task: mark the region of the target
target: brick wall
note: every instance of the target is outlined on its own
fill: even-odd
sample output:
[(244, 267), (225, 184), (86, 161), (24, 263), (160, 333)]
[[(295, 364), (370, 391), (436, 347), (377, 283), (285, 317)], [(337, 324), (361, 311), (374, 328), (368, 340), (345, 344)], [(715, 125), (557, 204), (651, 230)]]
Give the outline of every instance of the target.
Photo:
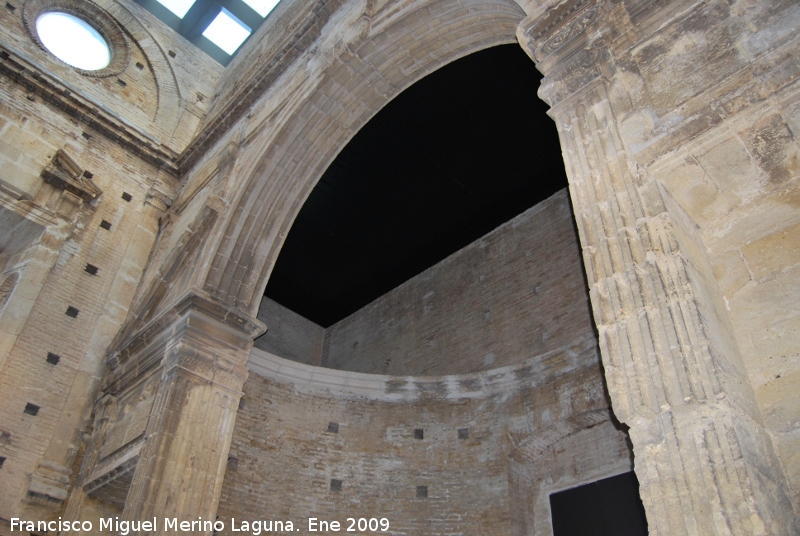
[(587, 291), (567, 192), (563, 190), (508, 222), (329, 328), (325, 336), (331, 341), (326, 367), (352, 371), (404, 375), (450, 374), (486, 370), (519, 362), (527, 357), (558, 348), (592, 331)]
[(259, 310), (258, 319), (268, 324), (268, 331), (254, 341), (255, 347), (285, 358), (302, 363), (319, 365), (325, 329), (320, 326), (297, 314), (265, 296), (262, 300)]
[[(15, 273), (16, 280), (0, 313), (0, 451), (5, 460), (1, 471), (0, 518), (25, 515), (38, 519), (57, 518), (72, 472), (74, 459), (93, 404), (108, 345), (124, 321), (156, 237), (163, 206), (149, 194), (154, 187), (168, 197), (173, 195), (178, 180), (59, 108), (57, 104), (17, 83), (4, 72), (0, 75), (0, 164), (5, 171), (0, 178), (0, 208), (4, 222), (26, 221), (25, 225), (5, 226), (0, 231), (2, 243), (12, 246), (1, 259), (0, 279)], [(120, 113), (127, 121), (138, 122), (138, 113), (155, 114), (146, 108), (157, 101), (150, 67), (141, 70), (134, 64), (142, 58), (135, 51), (128, 69), (143, 80), (129, 79), (125, 88), (111, 80), (89, 80), (62, 64), (57, 66), (31, 43), (19, 42), (15, 44), (41, 67), (54, 69), (44, 76), (55, 76), (75, 92), (104, 101), (107, 109), (129, 108), (130, 115)], [(70, 207), (62, 190), (44, 182), (40, 175), (59, 149), (66, 151), (103, 192), (95, 201)], [(14, 11), (4, 8), (0, 22), (0, 45), (9, 46), (25, 37), (20, 28), (19, 7)], [(35, 415), (24, 412), (28, 404), (39, 407)], [(148, 129), (149, 119), (136, 127)]]
[[(231, 520), (290, 520), (305, 534), (309, 517), (343, 521), (348, 517), (384, 517), (390, 520), (392, 534), (434, 534), (493, 535), (512, 534), (512, 514), (509, 508), (509, 454), (523, 449), (529, 439), (571, 417), (607, 407), (595, 341), (591, 336), (560, 350), (532, 357), (513, 367), (457, 376), (415, 378), (359, 374), (297, 364), (254, 350), (234, 433), (218, 514), (227, 529), (219, 534), (230, 534)], [(598, 437), (615, 447), (586, 452), (583, 443), (570, 457), (587, 461), (557, 463), (536, 475), (548, 480), (550, 490), (580, 482), (580, 466), (592, 466), (593, 471), (583, 477), (620, 472), (619, 466), (630, 469), (630, 454), (617, 448), (619, 432), (609, 425)], [(341, 491), (331, 491), (331, 479), (341, 480)], [(417, 497), (417, 486), (427, 486), (427, 498)], [(519, 503), (520, 486), (514, 488), (514, 505)], [(466, 429), (466, 438), (459, 438), (459, 429)], [(422, 429), (422, 439), (414, 439), (417, 430)], [(336, 431), (329, 431), (330, 423), (337, 423)], [(568, 460), (568, 452), (558, 456)]]

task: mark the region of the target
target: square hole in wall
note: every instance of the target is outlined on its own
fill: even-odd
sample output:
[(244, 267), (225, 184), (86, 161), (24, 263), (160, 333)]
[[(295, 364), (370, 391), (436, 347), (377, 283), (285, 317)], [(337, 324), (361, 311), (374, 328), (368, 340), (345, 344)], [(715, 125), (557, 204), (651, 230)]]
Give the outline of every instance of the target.
[(85, 268), (85, 271), (91, 275), (97, 275), (99, 269), (98, 267), (91, 264), (87, 264)]
[(458, 430), (458, 439), (468, 439), (469, 435), (469, 429), (467, 428), (461, 428), (459, 429)]
[(238, 468), (238, 461), (237, 457), (229, 456), (227, 460), (227, 469), (232, 471), (236, 471)]
[(60, 356), (51, 352), (48, 352), (46, 359), (47, 363), (48, 363), (52, 365), (57, 365), (60, 360)]
[(79, 313), (78, 309), (70, 305), (67, 309), (65, 314), (70, 317), (75, 318), (77, 317)]
[(0, 456), (0, 467), (1, 469), (3, 465), (7, 458), (5, 457)]
[(331, 433), (338, 433), (339, 429), (339, 423), (333, 422), (329, 422), (328, 426), (327, 431)]
[(414, 432), (414, 439), (420, 440), (424, 439), (424, 430), (422, 429), (415, 429)]
[(428, 490), (427, 486), (416, 486), (416, 497), (420, 497), (425, 498), (428, 496)]
[(100, 227), (106, 230), (110, 230), (112, 226), (113, 225), (109, 222), (105, 220), (102, 220), (100, 224)]
[(132, 198), (131, 194), (124, 192), (121, 197), (123, 197), (121, 198), (127, 202), (129, 202), (133, 199)]
[(40, 408), (39, 406), (29, 403), (27, 403), (24, 410), (24, 413), (30, 415), (34, 416), (37, 415)]
[(333, 491), (341, 491), (342, 487), (342, 480), (335, 479), (331, 479), (330, 484), (330, 490)]

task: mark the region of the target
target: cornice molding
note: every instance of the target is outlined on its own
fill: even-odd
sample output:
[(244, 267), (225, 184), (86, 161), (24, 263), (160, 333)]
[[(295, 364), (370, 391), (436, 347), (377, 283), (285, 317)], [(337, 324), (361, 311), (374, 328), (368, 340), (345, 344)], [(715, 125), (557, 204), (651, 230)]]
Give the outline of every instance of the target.
[(25, 59), (19, 54), (7, 47), (0, 46), (0, 73), (22, 87), (33, 97), (37, 97), (61, 110), (83, 124), (151, 164), (177, 177), (181, 173), (176, 164), (179, 155), (111, 113), (100, 108), (89, 99), (85, 97)]

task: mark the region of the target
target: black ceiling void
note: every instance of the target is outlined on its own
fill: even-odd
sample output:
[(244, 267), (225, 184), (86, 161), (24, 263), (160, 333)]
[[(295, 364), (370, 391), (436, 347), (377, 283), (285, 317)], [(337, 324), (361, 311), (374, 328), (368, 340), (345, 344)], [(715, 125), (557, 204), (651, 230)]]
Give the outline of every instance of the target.
[(548, 107), (536, 95), (542, 76), (518, 45), (503, 45), (469, 55), (434, 72), (401, 93), (360, 130), (329, 167), (302, 208), (286, 239), (264, 295), (324, 327), (330, 326), (568, 185), (555, 125), (546, 114)]

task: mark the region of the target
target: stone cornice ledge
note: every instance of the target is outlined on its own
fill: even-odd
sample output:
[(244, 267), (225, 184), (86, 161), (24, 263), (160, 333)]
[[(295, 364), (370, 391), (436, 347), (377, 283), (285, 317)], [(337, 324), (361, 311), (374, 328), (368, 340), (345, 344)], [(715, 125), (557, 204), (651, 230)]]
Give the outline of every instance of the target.
[(108, 111), (100, 108), (89, 99), (83, 96), (59, 80), (47, 74), (22, 56), (6, 46), (0, 46), (0, 72), (24, 88), (30, 93), (53, 105), (100, 134), (151, 164), (177, 177), (179, 173), (176, 163), (179, 155), (156, 140)]
[(117, 391), (141, 375), (162, 363), (163, 352), (167, 345), (178, 340), (186, 330), (189, 318), (193, 315), (198, 315), (216, 322), (224, 330), (208, 336), (222, 336), (226, 339), (217, 341), (231, 348), (247, 346), (257, 336), (265, 331), (263, 323), (244, 314), (239, 314), (230, 310), (213, 299), (199, 293), (191, 292), (185, 295), (173, 306), (165, 310), (129, 339), (107, 358), (108, 372), (105, 381), (104, 392)]
[(257, 348), (252, 349), (247, 369), (259, 376), (281, 383), (293, 385), (296, 392), (314, 395), (348, 399), (357, 398), (390, 402), (404, 402), (434, 398), (454, 400), (483, 398), (524, 388), (535, 388), (545, 380), (570, 372), (597, 361), (597, 341), (593, 336), (578, 339), (571, 344), (549, 352), (531, 357), (519, 364), (473, 373), (439, 376), (392, 376), (344, 371), (303, 364), (279, 357)]

